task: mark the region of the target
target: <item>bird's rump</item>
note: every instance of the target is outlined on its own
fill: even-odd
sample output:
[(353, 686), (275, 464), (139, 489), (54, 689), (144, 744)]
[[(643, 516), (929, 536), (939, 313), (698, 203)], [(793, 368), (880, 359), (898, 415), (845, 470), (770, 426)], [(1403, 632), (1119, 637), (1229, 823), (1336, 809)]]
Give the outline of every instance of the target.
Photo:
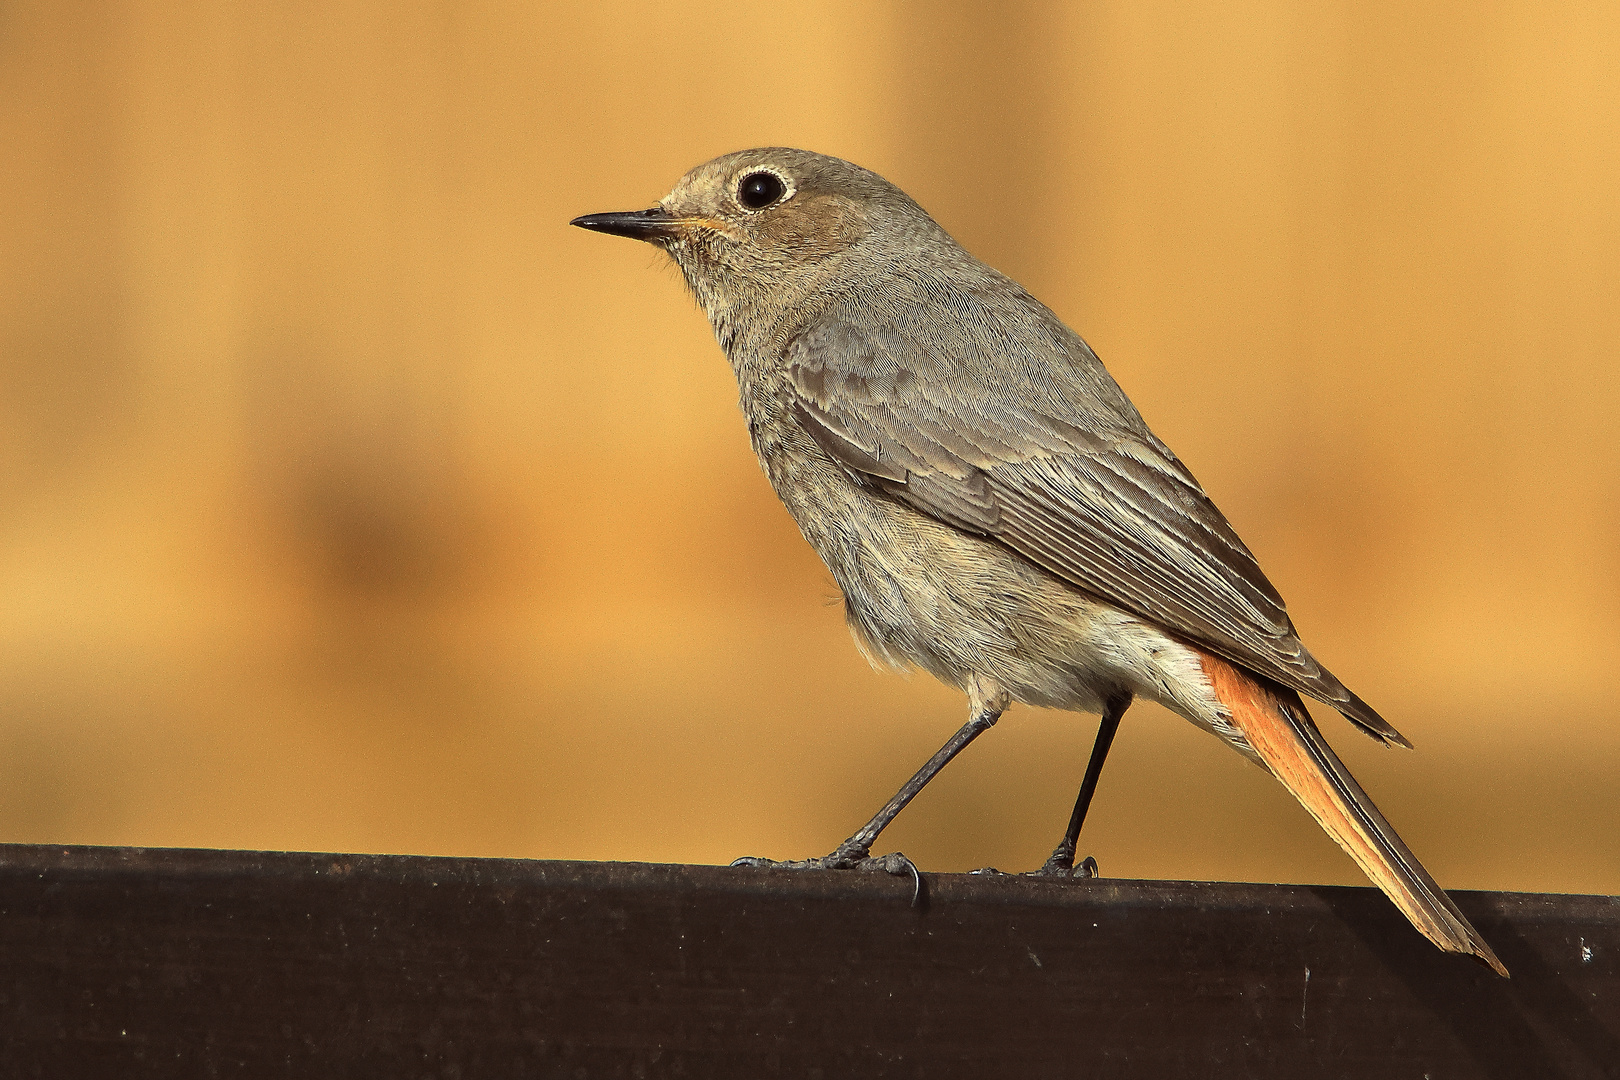
[[(824, 318), (814, 331), (799, 336), (788, 347), (789, 378), (798, 420), (822, 448), (861, 480), (946, 523), (993, 538), (1074, 586), (1164, 627), (1275, 682), (1328, 703), (1375, 737), (1406, 746), (1404, 738), (1320, 665), (1298, 639), (1281, 598), (1238, 536), (1189, 471), (1148, 430), (1083, 342), (1073, 336), (1065, 349), (1048, 341), (1007, 342), (1005, 359), (987, 355), (982, 333), (951, 332), (936, 322), (926, 347), (900, 323), (874, 328)], [(1099, 417), (1095, 403), (1085, 412), (1052, 388), (1073, 383), (1073, 373), (1043, 378), (1042, 366), (1084, 366), (1086, 381), (1108, 380), (1109, 399), (1124, 403), (1116, 415)], [(1034, 388), (1023, 394), (968, 392), (994, 376), (997, 361), (1017, 363), (1019, 376), (997, 386)]]

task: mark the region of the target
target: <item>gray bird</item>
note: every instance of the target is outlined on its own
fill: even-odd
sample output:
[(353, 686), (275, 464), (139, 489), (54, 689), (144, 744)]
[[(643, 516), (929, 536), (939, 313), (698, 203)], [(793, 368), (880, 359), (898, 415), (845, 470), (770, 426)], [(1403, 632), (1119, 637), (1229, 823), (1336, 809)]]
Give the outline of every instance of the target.
[(581, 216), (572, 225), (652, 242), (674, 257), (735, 372), (752, 445), (772, 486), (839, 584), (855, 639), (876, 663), (920, 666), (970, 697), (970, 720), (869, 823), (827, 857), (778, 865), (899, 868), (904, 857), (870, 857), (878, 833), (954, 755), (995, 722), (1012, 701), (1103, 715), (1069, 830), (1040, 873), (1073, 875), (1078, 834), (1119, 719), (1135, 696), (1158, 701), (1274, 774), (1426, 937), (1445, 950), (1474, 955), (1506, 977), (1500, 960), (1401, 840), (1321, 736), (1299, 695), (1324, 702), (1383, 744), (1411, 745), (1320, 664), (1299, 640), (1279, 594), (1186, 466), (1156, 437), (1086, 343), (1015, 282), (969, 255), (907, 194), (867, 169), (795, 148), (762, 148), (726, 155), (693, 169), (651, 210)]

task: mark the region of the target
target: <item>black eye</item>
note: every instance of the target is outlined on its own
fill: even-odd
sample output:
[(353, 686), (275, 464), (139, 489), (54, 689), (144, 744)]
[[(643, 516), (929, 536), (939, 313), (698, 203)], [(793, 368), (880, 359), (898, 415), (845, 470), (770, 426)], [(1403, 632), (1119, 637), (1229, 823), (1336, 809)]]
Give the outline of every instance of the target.
[(782, 179), (773, 173), (761, 171), (748, 174), (741, 179), (738, 186), (738, 198), (742, 205), (753, 210), (759, 210), (771, 205), (783, 197), (787, 190)]

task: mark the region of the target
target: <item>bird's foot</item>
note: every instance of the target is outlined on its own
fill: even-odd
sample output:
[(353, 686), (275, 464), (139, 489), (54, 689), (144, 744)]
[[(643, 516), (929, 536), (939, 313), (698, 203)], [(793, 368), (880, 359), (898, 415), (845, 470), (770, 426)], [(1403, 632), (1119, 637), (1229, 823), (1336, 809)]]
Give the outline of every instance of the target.
[(971, 876), (1025, 876), (1029, 877), (1070, 879), (1093, 878), (1098, 876), (1098, 866), (1094, 858), (1087, 856), (1078, 866), (1072, 865), (1072, 857), (1066, 861), (1055, 857), (1049, 860), (1038, 870), (1017, 874), (1011, 874), (993, 867), (983, 867), (968, 872)]
[(920, 905), (923, 890), (921, 873), (912, 860), (898, 851), (879, 856), (869, 856), (869, 848), (847, 842), (823, 857), (803, 860), (774, 860), (757, 857), (745, 857), (734, 860), (730, 865), (734, 867), (747, 867), (804, 870), (845, 870), (880, 871), (896, 876), (910, 876), (914, 885), (913, 906)]
[(1099, 869), (1096, 860), (1088, 855), (1076, 865), (1072, 851), (1066, 852), (1061, 846), (1040, 868), (1025, 875), (1034, 877), (1064, 879), (1087, 879), (1099, 877)]

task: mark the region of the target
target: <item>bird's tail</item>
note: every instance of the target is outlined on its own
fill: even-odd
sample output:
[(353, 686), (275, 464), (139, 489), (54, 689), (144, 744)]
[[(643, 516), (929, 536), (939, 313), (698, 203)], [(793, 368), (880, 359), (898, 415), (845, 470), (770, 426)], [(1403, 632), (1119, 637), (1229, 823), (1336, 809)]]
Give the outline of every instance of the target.
[(1494, 952), (1414, 856), (1324, 740), (1296, 692), (1262, 682), (1222, 659), (1203, 653), (1201, 663), (1219, 700), (1262, 761), (1424, 936), (1443, 950), (1475, 956), (1505, 978), (1509, 973)]

